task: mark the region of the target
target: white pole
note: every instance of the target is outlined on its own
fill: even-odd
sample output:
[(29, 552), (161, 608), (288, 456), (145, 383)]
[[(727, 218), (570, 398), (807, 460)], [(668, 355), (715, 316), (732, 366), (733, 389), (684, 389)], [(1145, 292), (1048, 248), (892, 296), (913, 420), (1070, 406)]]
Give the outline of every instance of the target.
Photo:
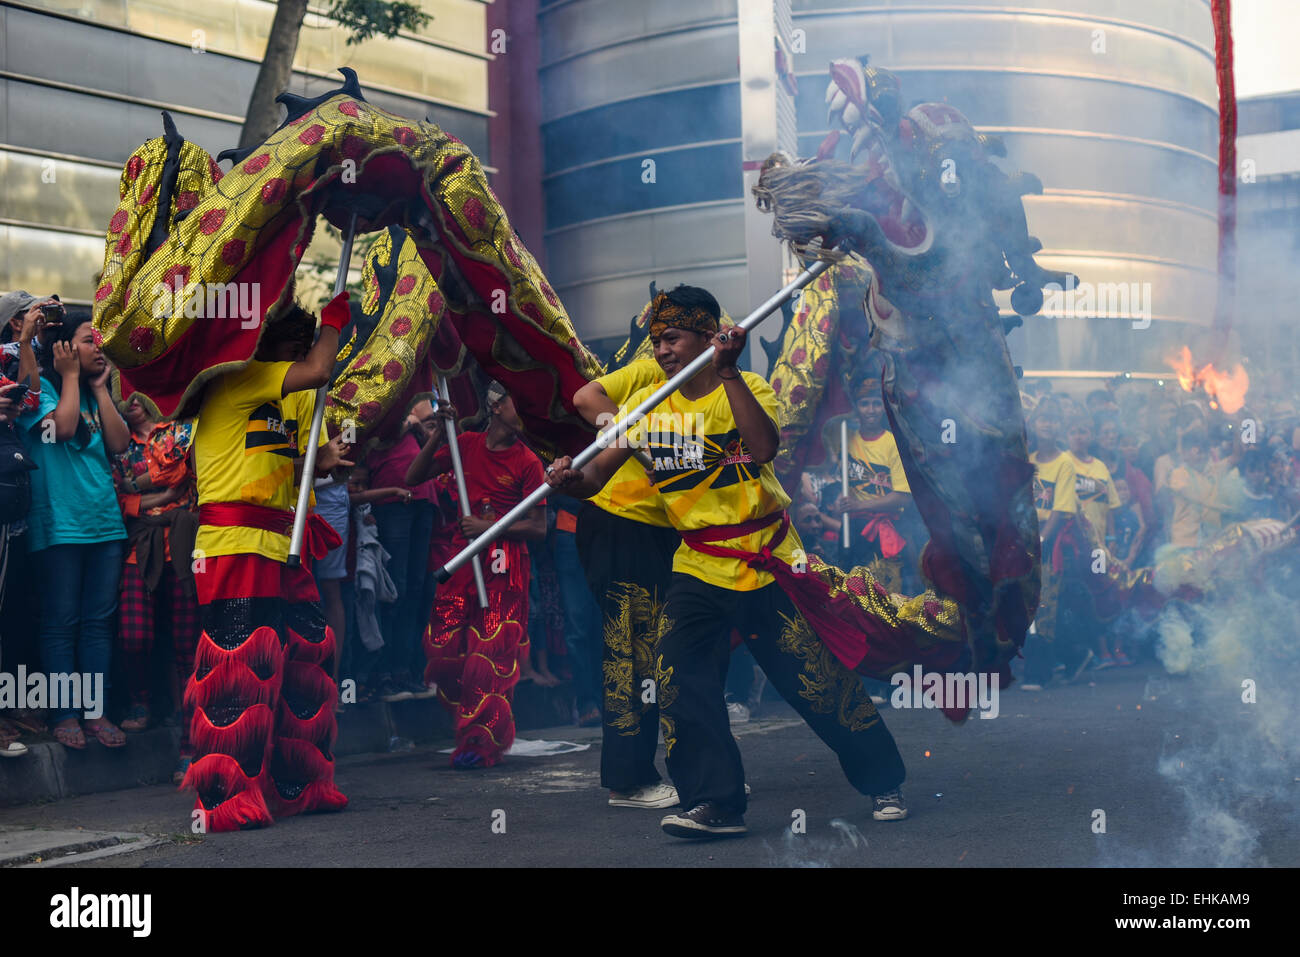
[[(447, 440), (458, 490), (462, 516), (468, 516), (472, 514), (457, 437), (457, 426), (453, 419), (447, 418), (445, 427)], [(473, 558), (473, 568), (476, 588), (481, 608), (488, 609), (488, 598), (479, 555), (475, 554)], [(449, 386), (444, 376), (438, 376), (438, 390), (441, 403), (450, 406)]]
[[(300, 565), (305, 528), (314, 476), (318, 445), (322, 427), (328, 384), (319, 387), (316, 395), (312, 421), (304, 460), (301, 483), (296, 506), (289, 553), (286, 562), (291, 568)], [(342, 251), (333, 294), (337, 296), (344, 291), (353, 245), (357, 216), (354, 210), (343, 238)]]
[[(848, 421), (847, 417), (841, 421), (841, 491), (843, 496), (847, 498), (849, 494), (848, 450), (849, 446), (848, 433)], [(842, 516), (842, 535), (843, 545), (846, 550), (850, 548), (850, 517), (847, 511)]]

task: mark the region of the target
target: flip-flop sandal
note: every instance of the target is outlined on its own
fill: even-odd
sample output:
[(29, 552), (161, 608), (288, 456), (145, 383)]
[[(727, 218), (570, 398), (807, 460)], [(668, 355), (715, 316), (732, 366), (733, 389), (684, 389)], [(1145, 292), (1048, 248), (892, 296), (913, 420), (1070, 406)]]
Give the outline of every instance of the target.
[(108, 748), (119, 748), (126, 745), (126, 736), (120, 729), (108, 722), (104, 722), (93, 726), (85, 726), (92, 737), (100, 744)]
[(55, 740), (66, 747), (75, 750), (83, 750), (88, 746), (85, 735), (81, 727), (54, 727), (52, 731)]
[(150, 715), (148, 708), (141, 705), (137, 705), (132, 707), (128, 715), (119, 727), (124, 732), (136, 733), (146, 731), (149, 725)]

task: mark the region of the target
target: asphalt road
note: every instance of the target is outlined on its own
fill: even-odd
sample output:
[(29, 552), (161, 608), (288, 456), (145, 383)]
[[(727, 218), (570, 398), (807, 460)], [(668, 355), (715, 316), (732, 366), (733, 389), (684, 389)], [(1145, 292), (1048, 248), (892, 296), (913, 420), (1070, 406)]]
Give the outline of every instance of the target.
[[(752, 792), (747, 838), (697, 843), (668, 838), (657, 827), (662, 812), (608, 808), (598, 782), (599, 734), (571, 727), (529, 733), (526, 737), (591, 743), (588, 751), (550, 757), (514, 758), (487, 772), (454, 772), (434, 749), (343, 759), (336, 777), (352, 804), (343, 813), (286, 820), (265, 831), (197, 836), (190, 834), (192, 799), (167, 787), (148, 787), (65, 800), (54, 804), (0, 810), (0, 826), (125, 831), (167, 837), (162, 845), (95, 861), (94, 867), (407, 866), (985, 866), (1300, 865), (1296, 768), (1272, 766), (1256, 712), (1227, 685), (1212, 691), (1140, 666), (1038, 693), (1010, 689), (1001, 695), (999, 718), (952, 726), (937, 711), (883, 709), (910, 770), (904, 790), (912, 815), (902, 823), (873, 822), (869, 803), (843, 779), (834, 757), (784, 704), (771, 705), (751, 723), (736, 726)], [(790, 831), (797, 810), (806, 813), (806, 834)]]

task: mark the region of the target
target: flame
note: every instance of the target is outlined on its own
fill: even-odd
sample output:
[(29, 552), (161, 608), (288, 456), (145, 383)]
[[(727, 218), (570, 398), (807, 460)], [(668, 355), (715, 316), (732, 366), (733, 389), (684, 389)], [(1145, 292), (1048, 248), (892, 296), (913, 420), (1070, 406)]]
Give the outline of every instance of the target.
[(1189, 393), (1201, 388), (1212, 401), (1212, 407), (1221, 407), (1225, 413), (1234, 414), (1243, 407), (1249, 384), (1249, 377), (1243, 366), (1237, 362), (1230, 371), (1216, 369), (1212, 363), (1196, 369), (1189, 346), (1184, 345), (1178, 354), (1165, 360), (1175, 373), (1182, 389)]

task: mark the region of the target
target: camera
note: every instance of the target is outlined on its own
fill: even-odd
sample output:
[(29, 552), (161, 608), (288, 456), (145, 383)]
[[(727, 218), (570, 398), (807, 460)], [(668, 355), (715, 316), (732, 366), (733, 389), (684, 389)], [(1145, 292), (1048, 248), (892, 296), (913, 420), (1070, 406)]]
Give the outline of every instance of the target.
[(46, 325), (52, 325), (61, 324), (66, 316), (66, 312), (65, 308), (61, 303), (47, 303), (41, 307)]

